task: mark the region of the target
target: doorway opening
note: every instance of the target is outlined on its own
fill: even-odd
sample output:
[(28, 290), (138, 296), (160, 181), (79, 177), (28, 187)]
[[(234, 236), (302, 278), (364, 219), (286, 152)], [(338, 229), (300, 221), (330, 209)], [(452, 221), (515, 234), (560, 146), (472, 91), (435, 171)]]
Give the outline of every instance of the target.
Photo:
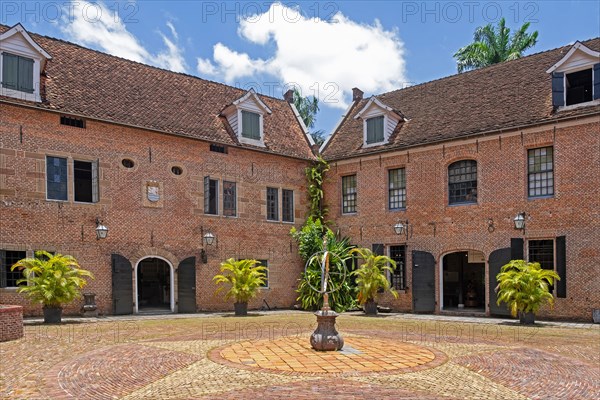
[(443, 257), (442, 262), (442, 310), (450, 311), (485, 312), (485, 259), (483, 253), (476, 251), (462, 251), (448, 254)]
[(172, 275), (171, 266), (166, 261), (159, 258), (147, 258), (139, 262), (137, 269), (137, 308), (139, 312), (168, 311), (172, 311)]

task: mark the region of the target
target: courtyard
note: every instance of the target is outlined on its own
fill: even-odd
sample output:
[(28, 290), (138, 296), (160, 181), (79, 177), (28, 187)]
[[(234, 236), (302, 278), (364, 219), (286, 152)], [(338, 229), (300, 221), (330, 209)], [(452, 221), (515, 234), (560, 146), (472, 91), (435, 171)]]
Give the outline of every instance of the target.
[(155, 398), (178, 399), (186, 398), (253, 399), (257, 397), (298, 399), (324, 398), (465, 399), (588, 399), (600, 397), (600, 325), (541, 322), (532, 327), (524, 327), (512, 320), (405, 314), (381, 314), (377, 317), (367, 317), (360, 313), (345, 313), (339, 317), (337, 326), (345, 341), (343, 351), (322, 353), (311, 350), (308, 338), (316, 326), (315, 316), (308, 312), (284, 311), (257, 312), (245, 317), (233, 317), (229, 314), (167, 315), (89, 319), (67, 318), (62, 325), (45, 325), (34, 320), (26, 321), (24, 339), (0, 343), (0, 397), (10, 399), (148, 399)]

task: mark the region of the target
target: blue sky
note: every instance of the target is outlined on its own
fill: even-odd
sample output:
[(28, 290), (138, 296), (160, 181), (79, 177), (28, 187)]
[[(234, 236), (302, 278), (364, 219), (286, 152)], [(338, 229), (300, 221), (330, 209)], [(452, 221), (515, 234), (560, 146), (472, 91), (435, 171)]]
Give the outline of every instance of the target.
[(151, 1), (46, 1), (28, 2), (4, 0), (0, 5), (0, 23), (11, 25), (20, 22), (30, 31), (64, 39), (116, 55), (244, 88), (254, 87), (261, 93), (278, 97), (292, 84), (301, 88), (304, 95), (318, 95), (322, 104), (315, 129), (323, 129), (329, 134), (349, 103), (352, 87), (357, 86), (370, 95), (455, 74), (456, 68), (452, 53), (471, 40), (475, 28), (505, 17), (509, 27), (516, 28), (527, 22), (531, 23), (530, 29), (539, 31), (539, 42), (528, 54), (558, 47), (575, 41), (600, 36), (600, 6), (598, 1), (348, 1), (299, 2)]

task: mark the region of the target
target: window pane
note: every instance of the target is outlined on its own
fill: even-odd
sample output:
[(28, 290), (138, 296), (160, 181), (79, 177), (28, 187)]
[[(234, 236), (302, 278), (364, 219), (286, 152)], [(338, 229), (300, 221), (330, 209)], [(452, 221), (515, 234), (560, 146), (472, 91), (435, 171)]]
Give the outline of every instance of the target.
[(267, 188), (267, 219), (277, 221), (279, 220), (278, 211), (278, 188)]
[(282, 220), (286, 222), (294, 222), (294, 204), (293, 191), (284, 189), (282, 191)]
[(55, 157), (47, 156), (47, 169), (47, 198), (55, 200), (67, 200), (67, 162), (66, 158)]
[(370, 118), (366, 120), (367, 128), (367, 144), (383, 142), (384, 138), (384, 116), (379, 117)]
[(75, 201), (80, 202), (92, 202), (93, 198), (92, 193), (93, 189), (92, 180), (92, 162), (74, 161), (74, 197)]
[(224, 181), (223, 184), (223, 215), (228, 216), (236, 216), (236, 183), (232, 182)]
[(570, 105), (575, 104), (592, 101), (593, 82), (592, 75), (592, 68), (576, 72), (570, 74), (566, 74), (566, 105)]
[[(540, 263), (541, 267), (544, 269), (554, 270), (554, 240), (529, 240), (528, 243), (528, 262), (536, 262)], [(550, 290), (552, 293), (553, 285), (550, 285)]]
[(342, 213), (352, 213), (356, 212), (357, 191), (356, 186), (356, 175), (342, 177)]
[(390, 258), (396, 262), (396, 268), (390, 277), (390, 283), (394, 289), (405, 289), (405, 246), (390, 246)]
[(389, 209), (400, 209), (405, 208), (406, 196), (406, 190), (405, 171), (404, 167), (399, 169), (394, 169), (389, 171), (389, 189), (388, 187), (389, 195), (388, 193), (389, 201)]
[(553, 154), (553, 147), (547, 147), (543, 148), (533, 149), (528, 150), (528, 193), (529, 197), (544, 196), (550, 196), (554, 194)]
[(260, 116), (259, 114), (246, 111), (242, 111), (242, 136), (247, 138), (254, 139), (260, 139)]
[(477, 203), (477, 163), (473, 160), (463, 160), (451, 164), (448, 169), (449, 195), (449, 204), (472, 203)]
[(2, 280), (2, 287), (18, 287), (16, 282), (24, 277), (22, 271), (18, 269), (11, 271), (12, 266), (21, 259), (26, 258), (26, 251), (4, 251), (4, 257), (0, 257), (0, 263), (2, 263), (0, 270), (3, 272), (4, 276)]

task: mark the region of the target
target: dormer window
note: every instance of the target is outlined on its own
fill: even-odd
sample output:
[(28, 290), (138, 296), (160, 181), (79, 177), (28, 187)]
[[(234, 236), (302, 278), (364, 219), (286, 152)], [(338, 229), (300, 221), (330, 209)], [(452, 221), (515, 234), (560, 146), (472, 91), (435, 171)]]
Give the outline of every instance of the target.
[(581, 103), (593, 101), (593, 71), (591, 68), (565, 75), (566, 101), (567, 106)]
[(226, 118), (230, 126), (237, 136), (238, 139), (241, 144), (247, 144), (255, 146), (265, 147), (263, 125), (264, 127), (264, 120), (272, 111), (259, 97), (254, 90), (250, 90), (245, 95), (229, 104), (220, 114)]
[(546, 72), (552, 74), (552, 102), (554, 107), (563, 108), (572, 106), (585, 105), (586, 103), (597, 104), (600, 99), (600, 53), (590, 49), (578, 42), (567, 52), (567, 54)]
[(20, 56), (5, 52), (2, 55), (2, 86), (8, 89), (15, 90), (27, 93), (34, 93), (33, 76), (33, 70), (34, 60), (30, 58)]
[(19, 23), (0, 35), (0, 95), (16, 98), (21, 100), (41, 102), (40, 89), (40, 75), (44, 68), (46, 62), (51, 59), (50, 55), (46, 52), (37, 44)]
[(385, 120), (384, 116), (380, 116), (376, 117), (373, 117), (366, 120), (366, 143), (369, 144), (380, 143), (384, 141), (384, 120)]
[(261, 138), (260, 121), (261, 115), (253, 112), (243, 110), (241, 111), (242, 119), (242, 137), (255, 140), (260, 140)]
[(379, 146), (388, 143), (392, 134), (400, 122), (406, 120), (402, 113), (386, 105), (381, 101), (375, 97), (371, 97), (364, 107), (358, 112), (354, 118), (363, 120), (363, 147)]

